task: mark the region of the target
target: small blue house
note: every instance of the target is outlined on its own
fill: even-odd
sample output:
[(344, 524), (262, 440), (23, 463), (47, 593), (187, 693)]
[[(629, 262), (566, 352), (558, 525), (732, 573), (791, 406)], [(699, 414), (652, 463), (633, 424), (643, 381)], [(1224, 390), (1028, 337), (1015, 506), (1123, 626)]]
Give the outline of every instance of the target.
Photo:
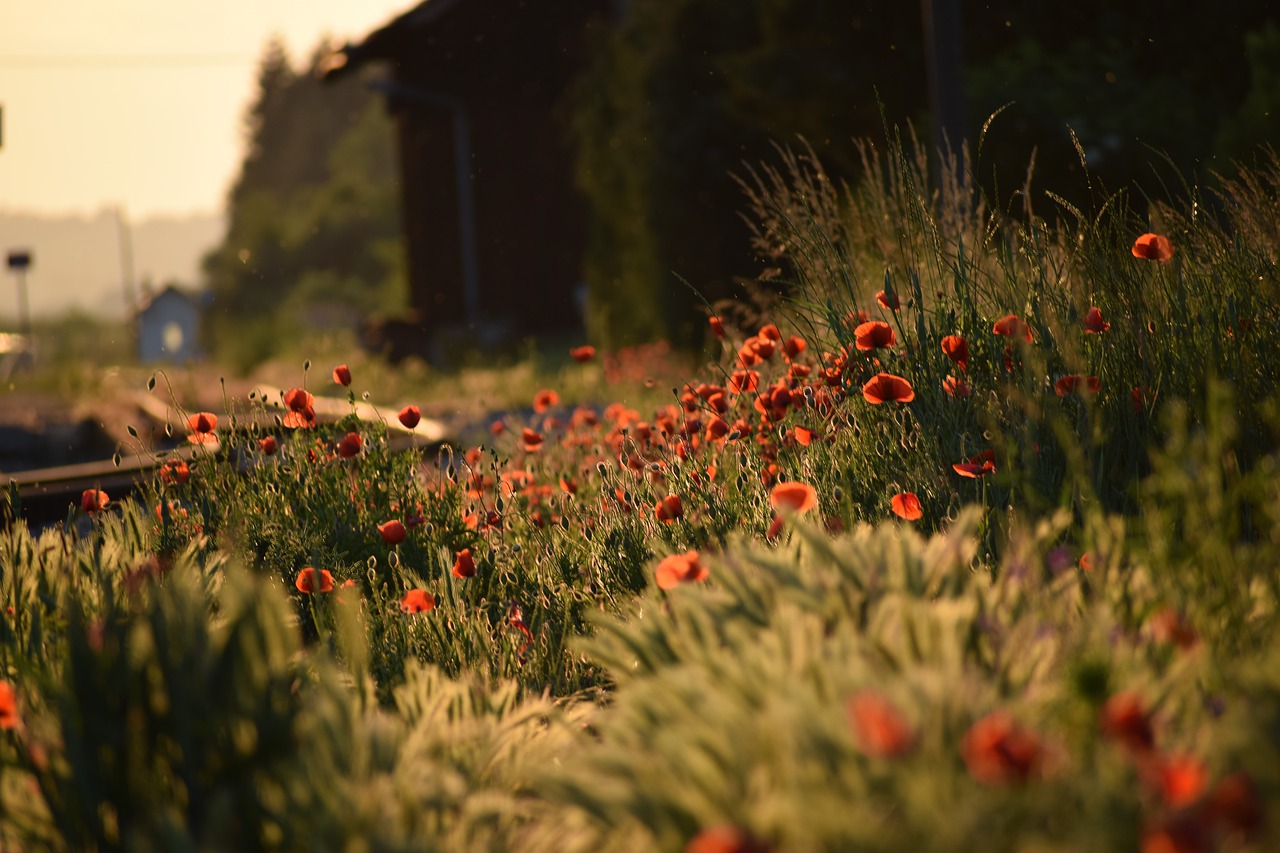
[(198, 296), (185, 292), (172, 285), (168, 285), (158, 292), (145, 298), (136, 313), (136, 326), (139, 361), (145, 362), (160, 362), (183, 363), (200, 357), (202, 353), (199, 343), (201, 301)]

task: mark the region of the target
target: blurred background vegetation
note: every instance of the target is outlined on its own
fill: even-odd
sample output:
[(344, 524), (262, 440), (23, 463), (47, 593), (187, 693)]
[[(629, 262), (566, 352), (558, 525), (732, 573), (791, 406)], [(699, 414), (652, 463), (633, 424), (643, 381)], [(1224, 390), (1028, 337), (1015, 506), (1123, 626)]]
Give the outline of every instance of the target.
[[(245, 120), (251, 141), (241, 173), (228, 198), (228, 228), (224, 241), (204, 259), (204, 269), (216, 304), (208, 327), (218, 357), (231, 366), (245, 371), (316, 327), (356, 329), (352, 319), (371, 312), (393, 313), (405, 304), (406, 286), (400, 238), (395, 159), (389, 120), (375, 95), (357, 78), (327, 87), (307, 71), (293, 68), (280, 43), (269, 43), (260, 64), (258, 97)], [(320, 46), (311, 64), (326, 50)]]
[[(778, 157), (774, 147), (807, 140), (834, 181), (859, 182), (861, 166), (852, 138), (884, 139), (886, 127), (909, 127), (928, 140), (930, 121), (920, 7), (878, 0), (853, 5), (834, 0), (636, 0), (596, 45), (591, 65), (570, 97), (579, 186), (589, 203), (591, 235), (582, 273), (590, 291), (589, 338), (606, 346), (660, 338), (686, 342), (699, 331), (696, 290), (709, 300), (735, 295), (766, 266), (752, 248), (736, 174)], [(1254, 159), (1260, 146), (1280, 139), (1280, 14), (1269, 4), (1238, 0), (1213, 4), (1175, 3), (1154, 14), (1142, 6), (1086, 1), (1072, 5), (1030, 4), (1014, 8), (968, 4), (961, 10), (966, 136), (972, 143), (987, 116), (1009, 104), (990, 129), (974, 175), (996, 205), (1024, 209), (1011, 195), (1030, 181), (1033, 213), (1053, 213), (1039, 192), (1047, 189), (1075, 203), (1134, 182), (1156, 197), (1161, 183), (1208, 181)], [(291, 64), (277, 43), (262, 58), (259, 96), (248, 117), (249, 154), (228, 200), (228, 236), (204, 263), (217, 306), (210, 329), (218, 357), (245, 370), (316, 325), (354, 327), (362, 315), (393, 315), (406, 304), (391, 123), (372, 91), (354, 77), (330, 88)], [(1083, 146), (1091, 188), (1073, 148), (1069, 127)]]

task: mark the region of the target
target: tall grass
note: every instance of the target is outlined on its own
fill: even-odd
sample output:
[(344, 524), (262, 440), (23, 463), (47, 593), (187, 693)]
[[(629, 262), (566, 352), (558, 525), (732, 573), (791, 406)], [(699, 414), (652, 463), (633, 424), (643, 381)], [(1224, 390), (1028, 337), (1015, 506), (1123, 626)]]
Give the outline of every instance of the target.
[[(663, 387), (662, 350), (604, 360), (613, 403), (567, 404), (547, 388), (520, 411), (496, 416), (482, 445), (393, 451), (390, 428), (355, 419), (308, 429), (274, 400), (233, 400), (182, 475), (171, 469), (137, 500), (74, 512), (66, 526), (35, 535), (18, 525), (0, 534), (0, 682), (0, 776), (0, 846), (47, 849), (691, 850), (1268, 849), (1280, 785), (1276, 661), (1280, 501), (1275, 485), (1275, 243), (1265, 230), (1280, 183), (1276, 165), (1223, 186), (1210, 214), (1194, 187), (1138, 217), (1125, 194), (1099, 196), (1097, 210), (1041, 219), (1032, 202), (999, 210), (982, 198), (962, 157), (933, 181), (925, 158), (896, 143), (885, 154), (864, 146), (867, 183), (834, 188), (806, 152), (749, 176), (749, 218), (798, 296), (755, 327), (729, 327), (702, 375), (677, 379), (666, 402), (628, 380)], [(1133, 257), (1134, 239), (1153, 230), (1173, 241), (1169, 261)], [(600, 366), (565, 367), (563, 390), (592, 388)], [(872, 379), (887, 372), (911, 384), (910, 402), (890, 398)], [(964, 368), (941, 348), (944, 336), (964, 336), (970, 356)], [(1096, 393), (1056, 392), (1062, 377), (1097, 377)], [(992, 332), (1006, 314), (1024, 321), (1032, 340)], [(875, 320), (893, 333), (861, 349)]]

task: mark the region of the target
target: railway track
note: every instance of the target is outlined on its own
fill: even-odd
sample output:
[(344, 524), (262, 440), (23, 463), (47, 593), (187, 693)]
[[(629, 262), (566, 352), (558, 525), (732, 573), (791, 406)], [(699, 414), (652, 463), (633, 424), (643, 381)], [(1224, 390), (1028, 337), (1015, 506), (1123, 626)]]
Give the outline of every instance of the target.
[[(0, 493), (9, 497), (0, 501), (0, 523), (6, 528), (17, 519), (36, 530), (64, 521), (72, 510), (79, 507), (82, 494), (87, 489), (101, 489), (117, 500), (131, 495), (154, 476), (164, 462), (175, 457), (189, 459), (196, 450), (187, 444), (168, 449), (168, 454), (161, 458), (158, 451), (164, 447), (118, 455), (107, 459), (0, 474)], [(394, 416), (367, 403), (316, 397), (314, 405), (318, 423), (333, 423), (354, 413), (362, 422), (387, 424), (390, 446), (396, 450), (417, 447), (430, 451), (445, 442), (450, 434), (444, 423), (426, 417), (412, 430), (403, 427)], [(187, 429), (186, 412), (149, 394), (136, 394), (132, 400), (144, 420), (143, 428), (131, 431), (155, 437), (168, 435), (185, 436)], [(248, 429), (256, 421), (261, 429), (275, 430), (274, 414), (281, 409), (272, 405), (282, 397), (280, 389), (260, 385), (252, 392), (258, 400), (267, 401), (266, 407), (256, 406), (238, 417), (238, 429)]]

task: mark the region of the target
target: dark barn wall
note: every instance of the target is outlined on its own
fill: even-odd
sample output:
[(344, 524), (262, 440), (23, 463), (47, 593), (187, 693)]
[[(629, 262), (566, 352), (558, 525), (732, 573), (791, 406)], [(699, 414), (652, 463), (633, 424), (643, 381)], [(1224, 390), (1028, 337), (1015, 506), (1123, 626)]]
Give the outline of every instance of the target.
[(571, 162), (557, 126), (548, 120), (550, 104), (529, 99), (488, 104), (475, 111), (475, 187), (480, 239), (479, 252), (483, 299), (486, 311), (517, 319), (520, 326), (532, 330), (566, 329), (578, 325), (572, 295), (580, 279), (584, 239), (584, 204), (572, 185)]
[(464, 116), (469, 153), (466, 176), (473, 216), (479, 324), (508, 324), (516, 333), (535, 333), (580, 327), (575, 297), (580, 280), (585, 241), (585, 204), (573, 182), (574, 155), (567, 128), (566, 96), (582, 66), (586, 42), (601, 30), (612, 5), (606, 0), (560, 0), (554, 3), (531, 3), (520, 0), (433, 0), (402, 16), (352, 50), (354, 65), (370, 60), (390, 60), (391, 80), (383, 87), (398, 125), (405, 234), (414, 320), (426, 333), (463, 326), (467, 321), (464, 205), (460, 206), (456, 157), (459, 116)]
[(455, 158), (453, 119), (448, 110), (416, 106), (398, 108), (396, 117), (397, 137), (401, 160), (402, 191), (401, 198), (411, 293), (409, 306), (428, 329), (460, 322), (463, 316), (463, 269), (456, 183), (446, 178), (453, 175)]

